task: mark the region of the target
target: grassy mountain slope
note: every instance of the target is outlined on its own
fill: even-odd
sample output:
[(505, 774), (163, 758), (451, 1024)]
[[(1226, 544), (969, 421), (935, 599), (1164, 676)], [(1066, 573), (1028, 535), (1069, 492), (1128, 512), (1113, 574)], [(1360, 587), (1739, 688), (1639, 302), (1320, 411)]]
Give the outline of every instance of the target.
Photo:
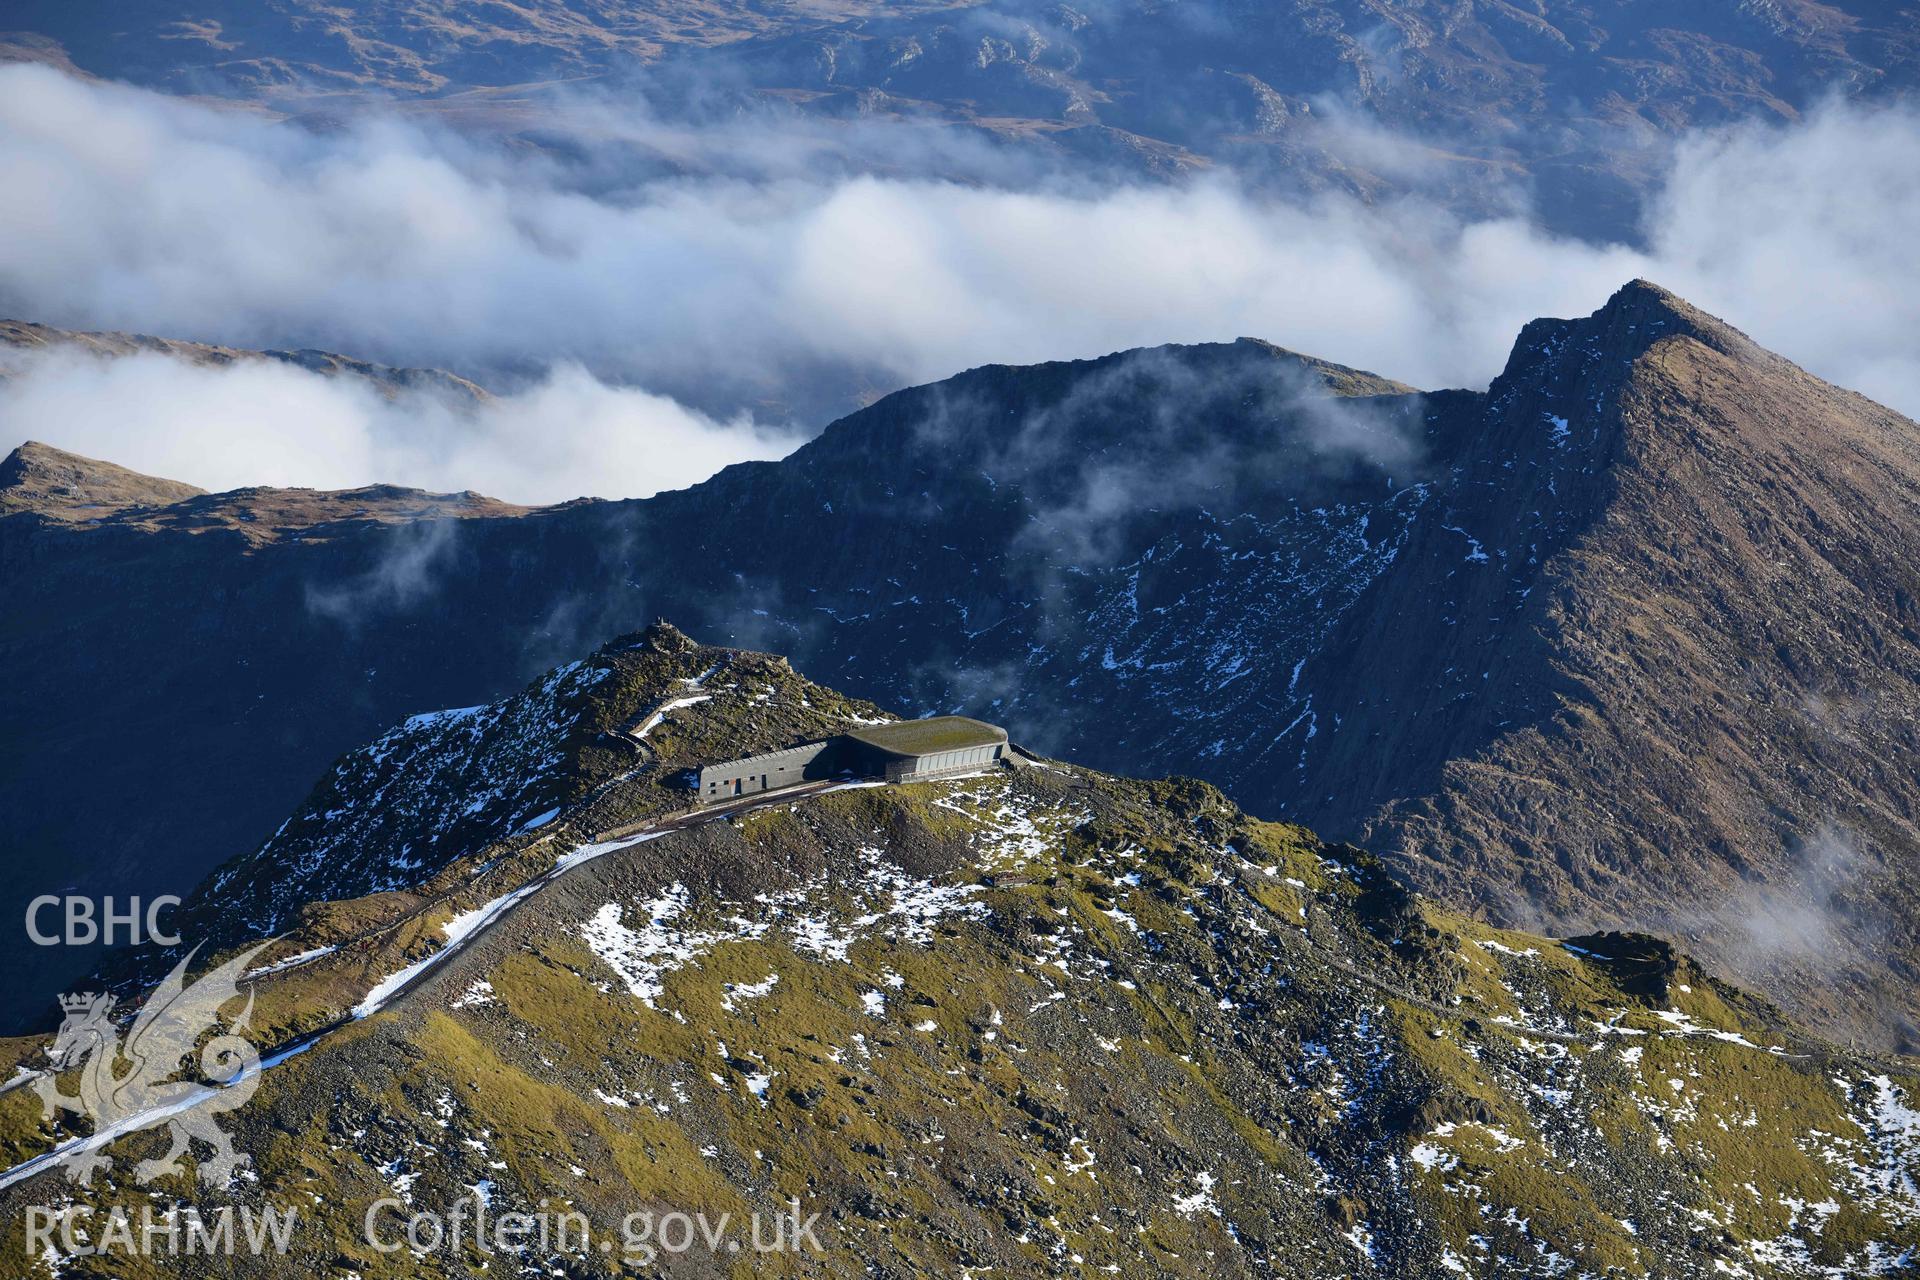
[[(1913, 1063), (1854, 1057), (1799, 1034), (1769, 1005), (1720, 983), (1655, 939), (1614, 935), (1559, 943), (1479, 926), (1407, 893), (1365, 854), (1245, 815), (1203, 782), (1133, 782), (1057, 763), (933, 784), (843, 790), (611, 848), (526, 898), (394, 1003), (272, 1071), (234, 1123), (257, 1168), (231, 1191), (201, 1191), (184, 1175), (160, 1187), (162, 1203), (297, 1203), (304, 1218), (294, 1253), (258, 1274), (459, 1275), (476, 1266), (617, 1275), (606, 1255), (378, 1254), (358, 1237), (364, 1206), (384, 1195), (426, 1208), (483, 1192), (497, 1211), (549, 1202), (579, 1209), (603, 1233), (633, 1211), (774, 1212), (792, 1198), (821, 1216), (819, 1255), (680, 1257), (670, 1275), (1016, 1274), (1403, 1276), (1901, 1274), (1920, 1226), (1920, 1134)], [(611, 765), (553, 765), (552, 794), (576, 796), (539, 831), (475, 838), (403, 889), (311, 908), (273, 954), (308, 957), (259, 980), (254, 1009), (260, 1039), (274, 1041), (351, 1008), (374, 982), (446, 945), (461, 920), (541, 870), (673, 805), (687, 763), (801, 737), (871, 709), (804, 681), (777, 659), (698, 647), (659, 629), (587, 659)], [(15, 1157), (47, 1142), (27, 1090), (0, 1095), (0, 1124)], [(118, 1172), (75, 1196), (102, 1206), (139, 1195), (123, 1179), (153, 1135), (117, 1143)], [(203, 896), (244, 915), (261, 891), (232, 876)], [(63, 1190), (40, 1179), (0, 1192), (11, 1208)], [(580, 703), (564, 672), (540, 684), (553, 708)], [(125, 1275), (210, 1273), (178, 1260)], [(642, 711), (640, 753), (614, 742)]]
[(134, 508), (169, 507), (205, 492), (185, 483), (149, 477), (111, 463), (81, 457), (29, 440), (0, 461), (0, 513), (33, 512), (48, 518), (89, 519)]

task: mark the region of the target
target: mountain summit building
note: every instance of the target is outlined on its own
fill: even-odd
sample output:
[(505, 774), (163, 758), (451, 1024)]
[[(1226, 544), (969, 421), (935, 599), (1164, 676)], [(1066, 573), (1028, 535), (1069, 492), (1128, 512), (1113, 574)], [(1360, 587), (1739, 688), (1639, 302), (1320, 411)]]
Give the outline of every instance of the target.
[(945, 716), (879, 725), (863, 725), (832, 738), (701, 768), (697, 782), (699, 802), (712, 803), (848, 775), (893, 783), (929, 780), (986, 768), (1008, 757), (1008, 735), (1003, 728), (965, 717)]

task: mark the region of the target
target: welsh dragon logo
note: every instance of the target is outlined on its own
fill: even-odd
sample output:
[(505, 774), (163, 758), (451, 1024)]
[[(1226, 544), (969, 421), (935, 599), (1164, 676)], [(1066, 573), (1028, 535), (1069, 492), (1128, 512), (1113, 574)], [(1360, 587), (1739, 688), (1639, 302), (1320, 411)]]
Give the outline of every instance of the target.
[[(212, 1149), (212, 1157), (199, 1161), (198, 1176), (207, 1186), (225, 1186), (250, 1157), (234, 1151), (228, 1136), (215, 1122), (216, 1115), (244, 1106), (258, 1086), (260, 1058), (253, 1044), (243, 1036), (254, 1006), (251, 990), (244, 1008), (221, 1029), (221, 1010), (240, 996), (238, 984), (249, 962), (271, 941), (234, 958), (187, 986), (184, 975), (198, 948), (188, 954), (152, 992), (123, 1038), (112, 1017), (116, 1001), (110, 994), (63, 995), (59, 1000), (66, 1015), (48, 1055), (56, 1074), (80, 1066), (78, 1096), (61, 1094), (52, 1075), (35, 1082), (47, 1120), (63, 1109), (91, 1120), (95, 1139), (61, 1158), (70, 1179), (87, 1186), (96, 1170), (111, 1165), (102, 1135), (115, 1138), (165, 1123), (171, 1130), (171, 1147), (162, 1157), (137, 1163), (134, 1176), (141, 1185), (180, 1171), (180, 1160), (195, 1139)], [(176, 1079), (197, 1052), (200, 1079)], [(202, 1045), (203, 1037), (212, 1030), (221, 1030)]]

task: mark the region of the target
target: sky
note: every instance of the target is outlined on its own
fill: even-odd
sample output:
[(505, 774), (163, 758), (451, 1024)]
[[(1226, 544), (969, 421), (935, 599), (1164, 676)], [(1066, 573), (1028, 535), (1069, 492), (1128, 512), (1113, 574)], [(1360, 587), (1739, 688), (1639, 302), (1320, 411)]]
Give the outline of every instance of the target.
[[(783, 456), (858, 398), (988, 364), (1086, 357), (1131, 347), (1254, 336), (1425, 387), (1486, 385), (1529, 318), (1587, 313), (1636, 275), (1658, 281), (1828, 379), (1920, 415), (1920, 262), (1903, 235), (1920, 222), (1920, 118), (1908, 109), (1829, 105), (1792, 124), (1736, 126), (1677, 139), (1635, 247), (1552, 236), (1524, 214), (1465, 221), (1417, 193), (1382, 203), (1263, 194), (1226, 171), (1172, 184), (1039, 171), (921, 128), (873, 126), (835, 138), (836, 163), (815, 166), (820, 126), (784, 118), (697, 126), (661, 122), (641, 104), (596, 99), (556, 104), (556, 127), (590, 143), (581, 162), (373, 112), (321, 133), (259, 115), (17, 64), (0, 75), (0, 313), (66, 328), (130, 330), (255, 348), (322, 348), (384, 363), (449, 368), (498, 393), (477, 405), (417, 391), (393, 395), (277, 362), (203, 368), (167, 358), (6, 357), (0, 396), (0, 448), (31, 438), (216, 489), (257, 482), (335, 487), (385, 481), (541, 503), (580, 495), (637, 496), (694, 483), (732, 461)], [(635, 148), (675, 163), (631, 164)]]

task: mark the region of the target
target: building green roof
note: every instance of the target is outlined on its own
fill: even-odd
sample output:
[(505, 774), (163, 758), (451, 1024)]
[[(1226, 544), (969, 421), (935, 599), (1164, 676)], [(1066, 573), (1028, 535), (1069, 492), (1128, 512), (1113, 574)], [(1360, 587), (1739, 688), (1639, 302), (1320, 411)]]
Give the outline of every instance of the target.
[(990, 724), (961, 716), (941, 716), (876, 726), (857, 726), (847, 731), (845, 736), (888, 753), (906, 756), (919, 756), (971, 747), (998, 744), (1008, 741), (1005, 730)]

